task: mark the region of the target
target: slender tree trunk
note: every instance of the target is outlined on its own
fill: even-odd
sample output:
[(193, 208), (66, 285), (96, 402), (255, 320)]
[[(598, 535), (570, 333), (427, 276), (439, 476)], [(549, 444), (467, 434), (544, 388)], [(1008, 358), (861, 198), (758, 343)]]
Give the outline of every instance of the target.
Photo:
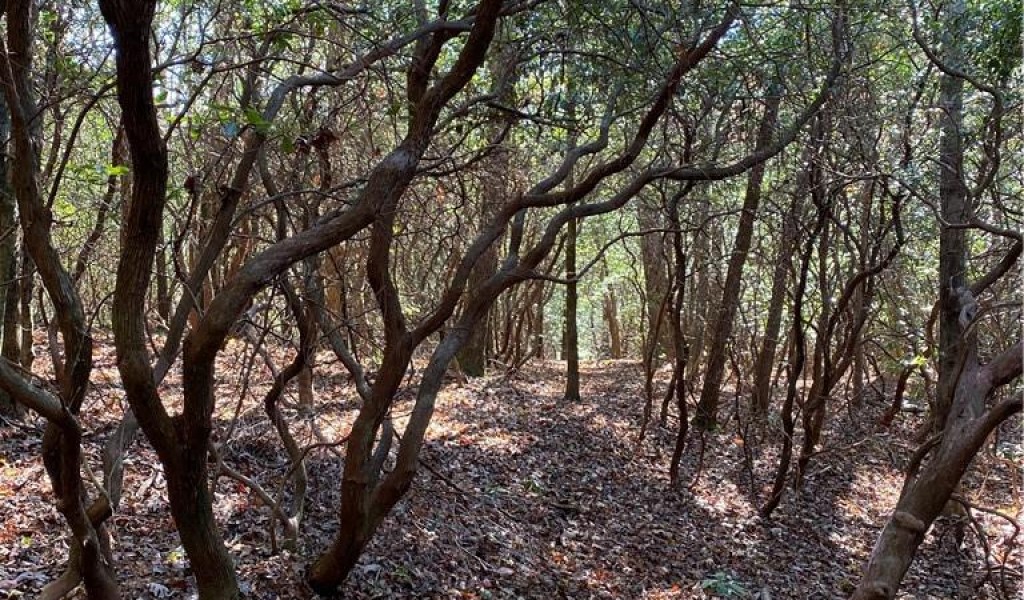
[(710, 227), (704, 228), (696, 233), (692, 248), (690, 261), (692, 274), (689, 278), (690, 289), (687, 295), (690, 299), (685, 320), (686, 334), (690, 350), (686, 370), (689, 375), (687, 384), (691, 389), (695, 387), (695, 381), (705, 356), (708, 343), (707, 329), (709, 308), (712, 304), (711, 295), (713, 284), (709, 257), (712, 250), (712, 237), (715, 227), (714, 223), (708, 221), (711, 210), (710, 198), (704, 196), (699, 199), (698, 223), (708, 223)]
[[(580, 392), (578, 314), (577, 255), (578, 228), (580, 223), (574, 218), (567, 223), (565, 247), (566, 251), (565, 263), (566, 277), (571, 281), (566, 285), (565, 298), (565, 325), (563, 342), (564, 356), (566, 363), (566, 383), (563, 398), (569, 402), (580, 402)], [(572, 81), (572, 71), (570, 70), (567, 84), (569, 99), (567, 114), (570, 121), (576, 121), (576, 105), (575, 86)], [(578, 132), (572, 128), (568, 141), (568, 150), (576, 149), (578, 141)], [(571, 189), (575, 184), (575, 173), (571, 170), (566, 180), (566, 187)]]
[[(783, 309), (786, 301), (786, 293), (792, 269), (792, 258), (796, 245), (798, 212), (807, 190), (798, 185), (789, 209), (783, 218), (783, 231), (773, 273), (771, 293), (765, 332), (755, 360), (753, 390), (753, 406), (760, 415), (766, 415), (771, 404), (771, 378), (781, 330)], [(806, 174), (801, 174), (801, 180), (806, 180)]]
[(783, 311), (787, 297), (787, 288), (792, 267), (792, 257), (798, 246), (798, 229), (800, 216), (807, 197), (811, 192), (812, 165), (822, 145), (824, 137), (823, 127), (820, 120), (815, 120), (803, 152), (801, 162), (804, 166), (798, 174), (793, 199), (783, 218), (782, 237), (773, 273), (772, 286), (765, 333), (756, 358), (754, 370), (753, 401), (755, 410), (762, 415), (766, 414), (771, 402), (772, 390), (772, 372), (775, 365), (775, 356), (779, 341)]
[[(912, 461), (899, 502), (877, 541), (861, 581), (853, 596), (853, 600), (888, 600), (895, 597), (904, 576), (929, 527), (948, 501), (974, 457), (992, 432), (1005, 420), (1021, 410), (1021, 398), (1018, 394), (985, 411), (986, 400), (996, 388), (1021, 376), (1023, 350), (1019, 341), (983, 367), (978, 361), (977, 330), (972, 330), (974, 299), (966, 280), (966, 230), (955, 226), (966, 221), (970, 211), (967, 191), (963, 177), (963, 150), (961, 137), (963, 80), (945, 73), (940, 78), (940, 155), (938, 160), (941, 204), (939, 273), (939, 344), (937, 396), (931, 411), (932, 431), (942, 433), (920, 449)], [(965, 31), (965, 6), (963, 0), (956, 0), (947, 8), (944, 62), (950, 67), (959, 70), (963, 51), (957, 41)], [(935, 456), (916, 472), (933, 443), (939, 444)]]
[[(372, 223), (367, 276), (380, 310), (385, 334), (384, 356), (377, 377), (351, 427), (342, 477), (339, 531), (330, 547), (309, 567), (307, 582), (318, 594), (335, 596), (377, 527), (408, 488), (416, 469), (417, 455), (433, 405), (426, 410), (417, 404), (403, 434), (395, 468), (378, 484), (390, 445), (390, 428), (382, 427), (395, 394), (404, 379), (416, 343), (439, 328), (445, 319), (433, 320), (434, 329), (408, 331), (400, 300), (391, 275), (390, 256), (399, 199), (412, 180), (443, 106), (468, 83), (484, 59), (494, 34), (502, 3), (498, 0), (482, 0), (477, 7), (474, 24), (452, 70), (435, 85), (427, 88), (432, 63), (428, 59), (431, 45), (420, 45), (409, 73), (412, 118), (405, 139), (379, 163), (368, 180), (360, 202), (372, 202), (364, 212)], [(447, 366), (491, 303), (467, 307), (460, 323), (438, 346), (450, 351), (440, 368), (432, 361), (423, 377), (418, 395), (436, 394)], [(205, 397), (212, 394), (212, 380), (207, 380), (201, 392)], [(205, 362), (212, 369), (215, 348), (212, 353)], [(436, 62), (441, 47), (432, 56)], [(362, 222), (353, 220), (353, 229)]]
[(100, 9), (117, 42), (117, 92), (131, 157), (133, 182), (131, 201), (127, 204), (121, 231), (122, 247), (112, 305), (112, 320), (119, 369), (127, 397), (136, 417), (159, 456), (168, 482), (168, 497), (179, 534), (196, 578), (201, 600), (233, 600), (240, 597), (233, 566), (214, 520), (207, 468), (208, 448), (211, 430), (212, 397), (202, 395), (213, 367), (195, 359), (196, 348), (187, 342), (183, 361), (184, 407), (182, 416), (171, 418), (163, 407), (156, 385), (159, 378), (150, 366), (144, 312), (166, 198), (168, 168), (166, 151), (158, 123), (152, 89), (151, 27), (157, 1), (149, 0), (130, 6), (111, 0), (100, 0)]
[(567, 226), (566, 237), (566, 277), (572, 281), (566, 286), (564, 357), (566, 361), (566, 385), (563, 399), (569, 402), (580, 402), (579, 355), (579, 341), (577, 321), (577, 310), (578, 300), (577, 283), (575, 282), (576, 272), (577, 223), (576, 219), (571, 219)]
[[(4, 358), (17, 362), (19, 357), (18, 332), (18, 312), (17, 257), (16, 252), (18, 224), (16, 220), (16, 200), (10, 185), (6, 145), (10, 134), (10, 116), (5, 99), (0, 94), (0, 142), (4, 147), (0, 153), (0, 312), (0, 324), (2, 324), (2, 347), (0, 353)], [(21, 420), (25, 410), (9, 395), (0, 389), (0, 416), (8, 419)]]
[[(481, 377), (485, 375), (488, 356), (488, 349), (492, 332), (490, 319), (486, 318), (481, 320), (460, 352), (457, 359), (462, 372), (469, 377)], [(471, 290), (477, 288), (492, 275), (498, 266), (498, 260), (497, 249), (492, 246), (479, 260), (471, 275), (468, 285)], [(487, 196), (482, 209), (481, 223), (488, 223), (496, 207), (495, 203), (506, 194), (503, 186), (494, 186)]]
[[(949, 415), (956, 385), (957, 366), (964, 347), (958, 322), (959, 315), (958, 288), (966, 287), (967, 230), (963, 228), (940, 226), (939, 301), (938, 380), (936, 399), (931, 411), (932, 432), (943, 431), (945, 422)], [(968, 221), (970, 208), (963, 176), (963, 151), (961, 135), (963, 95), (963, 79), (943, 74), (940, 80), (939, 116), (941, 131), (939, 165), (939, 188), (942, 222), (958, 224)], [(948, 33), (949, 41), (958, 37), (957, 31), (963, 32), (964, 8), (963, 0), (956, 0), (950, 7), (947, 22), (953, 30)], [(954, 42), (945, 44), (947, 62), (955, 68), (960, 66), (960, 45)]]
[[(14, 364), (19, 363), (21, 351), (19, 339), (20, 333), (19, 304), (19, 288), (17, 277), (17, 258), (16, 253), (12, 253), (12, 257), (8, 264), (6, 272), (0, 272), (0, 277), (8, 282), (4, 302), (2, 347), (0, 347), (0, 356)], [(11, 397), (0, 389), (0, 414), (8, 418), (19, 419), (23, 416), (24, 408), (15, 402)], [(12, 231), (11, 236), (16, 241), (17, 233)]]
[(42, 126), (32, 88), (32, 35), (35, 11), (32, 2), (10, 0), (6, 5), (6, 43), (0, 42), (0, 83), (10, 119), (11, 188), (17, 201), (26, 257), (30, 253), (39, 271), (47, 297), (53, 306), (64, 352), (64, 359), (54, 362), (53, 368), (57, 378), (59, 397), (42, 399), (35, 391), (26, 390), (33, 386), (5, 363), (0, 371), (0, 383), (9, 394), (18, 394), (20, 399), (41, 398), (34, 408), (47, 418), (47, 426), (43, 438), (43, 462), (51, 481), (57, 506), (72, 532), (71, 569), (81, 573), (89, 600), (112, 600), (119, 597), (119, 587), (103, 557), (97, 532), (85, 509), (85, 492), (81, 476), (81, 429), (76, 418), (85, 399), (92, 367), (92, 341), (80, 297), (52, 239), (52, 216), (45, 202), (38, 180), (40, 162), (37, 149)]
[[(874, 235), (875, 243), (869, 251), (872, 260), (865, 262), (865, 267), (852, 274), (846, 281), (836, 299), (823, 304), (819, 319), (818, 336), (815, 351), (813, 380), (803, 410), (804, 435), (795, 480), (795, 488), (801, 486), (810, 460), (821, 437), (832, 392), (847, 373), (855, 357), (855, 350), (859, 344), (873, 294), (875, 276), (888, 267), (898, 254), (904, 241), (900, 216), (901, 204), (899, 196), (893, 198), (891, 220), (884, 230), (893, 229), (896, 238), (891, 248), (883, 255), (882, 244), (887, 236), (884, 232)], [(833, 286), (826, 277), (821, 277), (820, 298), (835, 297)], [(818, 272), (825, 273), (829, 255), (826, 241), (820, 248), (821, 263)], [(863, 303), (855, 310), (850, 307), (858, 293), (863, 293)], [(845, 321), (842, 336), (838, 333), (839, 323)], [(827, 227), (822, 233), (822, 240), (826, 240), (829, 231)]]
[[(751, 244), (754, 223), (759, 205), (765, 166), (763, 162), (750, 170), (745, 197), (733, 250), (729, 262), (722, 298), (715, 316), (712, 337), (701, 395), (696, 410), (694, 425), (699, 428), (709, 430), (716, 427), (719, 397), (727, 354), (726, 347), (731, 337), (735, 315), (739, 304), (743, 270)], [(771, 91), (768, 97), (755, 144), (758, 150), (770, 145), (776, 124), (780, 97)]]
[[(817, 236), (825, 225), (829, 208), (816, 202), (818, 210), (814, 229), (806, 241), (806, 245), (800, 255), (800, 262), (792, 310), (790, 359), (787, 371), (787, 385), (786, 394), (781, 411), (783, 429), (782, 434), (782, 446), (772, 489), (767, 500), (760, 510), (761, 517), (768, 519), (780, 503), (785, 490), (793, 453), (795, 429), (794, 410), (799, 392), (798, 387), (800, 376), (805, 367), (806, 357), (805, 325), (803, 315), (803, 305), (808, 279), (808, 272)], [(809, 174), (809, 182), (815, 178)], [(815, 124), (820, 123), (820, 114)]]
[(34, 320), (33, 297), (35, 290), (35, 279), (36, 271), (34, 263), (26, 248), (25, 238), (23, 233), (18, 276), (19, 284), (18, 288), (19, 294), (18, 300), (19, 308), (20, 352), (19, 363), (23, 369), (30, 372), (35, 359), (34, 348)]
[[(690, 190), (687, 186), (669, 201), (668, 208), (669, 221), (672, 227), (674, 273), (672, 278), (673, 288), (667, 292), (673, 295), (667, 307), (671, 315), (670, 323), (673, 345), (674, 361), (672, 379), (676, 384), (668, 386), (670, 391), (674, 391), (679, 419), (679, 428), (677, 432), (669, 467), (670, 481), (673, 485), (678, 484), (681, 460), (685, 448), (689, 425), (688, 409), (686, 399), (685, 371), (688, 359), (689, 347), (683, 331), (682, 318), (682, 308), (685, 302), (687, 257), (684, 251), (678, 205)], [(667, 417), (668, 391), (662, 406), (661, 418), (663, 423)]]
[(537, 358), (542, 360), (546, 357), (545, 348), (546, 337), (545, 336), (545, 322), (544, 313), (546, 297), (543, 288), (543, 283), (538, 283), (540, 290), (537, 303), (534, 305), (535, 317), (532, 330), (534, 354)]
[[(869, 254), (872, 230), (871, 226), (872, 202), (874, 195), (874, 183), (869, 181), (863, 184), (860, 200), (859, 249), (860, 261), (858, 266), (860, 270), (866, 269), (870, 261)], [(863, 399), (865, 383), (867, 372), (867, 360), (864, 346), (859, 337), (851, 348), (853, 355), (852, 390), (849, 401), (852, 406), (860, 406)], [(852, 305), (852, 311), (856, 318), (866, 317), (871, 301), (868, 286), (862, 286), (857, 290)]]
[(623, 357), (622, 335), (618, 317), (617, 304), (617, 300), (614, 292), (611, 288), (605, 292), (604, 299), (604, 308), (603, 312), (609, 334), (609, 350), (611, 358), (615, 359), (619, 359)]
[[(486, 192), (480, 203), (480, 225), (484, 226), (491, 221), (499, 208), (508, 198), (511, 187), (509, 177), (511, 158), (509, 151), (502, 146), (503, 130), (508, 116), (503, 114), (488, 125), (488, 137), (496, 148), (488, 161), (489, 173), (484, 184)], [(501, 103), (511, 105), (515, 103), (512, 94), (517, 76), (517, 58), (514, 46), (505, 42), (503, 32), (501, 27), (492, 44), (492, 57), (490, 61), (490, 73), (493, 83), (490, 93)], [(494, 328), (490, 316), (485, 314), (458, 355), (458, 362), (464, 374), (470, 377), (480, 377), (485, 374)], [(479, 259), (468, 284), (470, 289), (475, 289), (484, 283), (498, 268), (498, 245), (492, 245)], [(522, 327), (518, 324), (516, 340), (517, 350), (521, 344), (518, 334)], [(521, 325), (523, 315), (515, 315)], [(518, 349), (514, 354), (519, 355)]]
[[(643, 265), (646, 326), (646, 336), (655, 336), (647, 342), (654, 345), (647, 347), (652, 348), (654, 362), (662, 355), (667, 356), (672, 351), (671, 330), (668, 326), (657, 327), (663, 299), (668, 292), (669, 276), (666, 266), (665, 240), (663, 234), (651, 234), (641, 237), (641, 257)], [(662, 218), (659, 210), (643, 201), (639, 201), (637, 211), (638, 224), (641, 230), (660, 228)]]

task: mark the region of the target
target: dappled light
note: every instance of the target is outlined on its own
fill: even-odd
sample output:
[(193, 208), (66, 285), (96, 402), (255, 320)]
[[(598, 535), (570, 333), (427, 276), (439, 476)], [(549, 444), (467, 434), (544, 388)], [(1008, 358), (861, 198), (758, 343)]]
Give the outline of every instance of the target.
[(717, 3), (616, 0), (490, 0), (353, 3), (258, 0), (7, 0), (0, 11), (0, 515), (0, 596), (46, 600), (396, 598), (1009, 600), (1024, 582), (1020, 530), (1024, 461), (1021, 255), (1024, 251), (1021, 4), (988, 0)]

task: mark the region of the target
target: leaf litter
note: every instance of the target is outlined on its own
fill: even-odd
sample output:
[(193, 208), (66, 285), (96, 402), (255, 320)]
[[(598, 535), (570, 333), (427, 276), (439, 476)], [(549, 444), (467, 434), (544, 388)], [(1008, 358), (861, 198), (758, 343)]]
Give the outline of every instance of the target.
[[(881, 399), (851, 411), (834, 410), (822, 453), (815, 457), (803, 492), (789, 490), (771, 521), (756, 515), (774, 472), (779, 441), (771, 426), (740, 437), (734, 418), (702, 440), (692, 432), (676, 488), (669, 484), (667, 465), (678, 423), (674, 416), (637, 444), (644, 389), (641, 367), (632, 361), (601, 361), (582, 365), (582, 402), (563, 402), (561, 362), (536, 362), (514, 376), (497, 376), (449, 384), (440, 395), (414, 485), (377, 532), (345, 586), (347, 598), (593, 598), (662, 599), (721, 598), (800, 599), (848, 597), (897, 496), (919, 415), (904, 415), (887, 431), (873, 425), (887, 404)], [(326, 448), (308, 455), (309, 489), (299, 548), (271, 553), (269, 511), (247, 487), (225, 476), (217, 478), (215, 511), (247, 598), (283, 600), (314, 597), (301, 581), (306, 564), (329, 543), (336, 529), (342, 449)], [(39, 420), (28, 427), (0, 430), (0, 596), (30, 598), (61, 572), (68, 552), (64, 525), (55, 508), (40, 458)], [(166, 506), (166, 483), (154, 451), (141, 439), (127, 453), (123, 503), (110, 522), (117, 573), (125, 598), (192, 598), (195, 594), (188, 563)], [(975, 533), (958, 539), (954, 522), (941, 518), (928, 535), (901, 589), (901, 599), (998, 598), (1001, 587), (1015, 591), (1021, 584), (1021, 564), (1011, 523), (995, 515), (974, 511), (990, 553)], [(228, 463), (275, 494), (289, 463), (258, 403), (271, 375), (261, 372), (234, 417), (235, 399), (221, 403), (217, 430), (223, 434), (235, 419), (231, 439), (222, 441), (221, 452)], [(342, 439), (355, 414), (355, 394), (343, 376), (318, 379), (316, 419), (292, 405), (286, 410), (301, 444)], [(963, 489), (970, 502), (1019, 517), (1020, 464), (987, 453), (979, 457)], [(94, 393), (83, 416), (87, 452), (92, 466), (121, 413), (123, 400), (117, 387), (111, 348), (100, 348)], [(402, 391), (392, 412), (399, 432), (411, 407), (414, 389)], [(172, 375), (162, 390), (173, 410), (181, 375)], [(238, 372), (229, 346), (220, 366), (222, 373)], [(236, 398), (235, 382), (224, 376), (223, 398)]]

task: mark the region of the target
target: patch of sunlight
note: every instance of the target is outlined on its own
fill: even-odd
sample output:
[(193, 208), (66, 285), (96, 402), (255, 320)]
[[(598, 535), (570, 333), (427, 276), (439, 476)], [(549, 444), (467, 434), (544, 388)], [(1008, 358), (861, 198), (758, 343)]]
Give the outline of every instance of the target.
[(693, 597), (689, 594), (684, 596), (685, 593), (695, 591), (691, 589), (688, 589), (677, 583), (666, 587), (646, 590), (638, 597), (643, 600), (664, 600), (677, 599), (687, 597)]
[[(864, 465), (854, 473), (850, 489), (857, 490), (857, 494), (839, 498), (836, 504), (842, 518), (875, 523), (881, 516), (870, 509), (880, 507), (887, 510), (896, 505), (902, 484), (902, 480), (897, 473), (871, 465)], [(862, 496), (866, 495), (871, 496), (870, 502), (866, 503), (857, 500), (857, 495)], [(834, 539), (838, 544), (842, 539)], [(833, 531), (832, 536), (839, 535)]]

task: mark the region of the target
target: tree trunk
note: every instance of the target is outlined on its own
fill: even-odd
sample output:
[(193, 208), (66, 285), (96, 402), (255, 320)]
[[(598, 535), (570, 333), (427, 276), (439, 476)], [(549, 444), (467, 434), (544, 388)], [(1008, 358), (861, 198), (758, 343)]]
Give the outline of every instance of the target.
[[(798, 214), (806, 189), (806, 184), (802, 186), (798, 184), (790, 207), (783, 218), (783, 231), (773, 273), (771, 293), (765, 332), (755, 362), (752, 400), (755, 410), (762, 415), (767, 414), (772, 398), (771, 379), (781, 330), (783, 309), (785, 304), (788, 284), (792, 267), (792, 257), (797, 244), (797, 224)], [(801, 172), (801, 181), (805, 181), (807, 176)]]
[[(805, 338), (806, 326), (803, 315), (803, 305), (808, 281), (809, 267), (817, 237), (825, 226), (828, 213), (827, 207), (816, 202), (818, 212), (814, 228), (810, 234), (800, 255), (800, 262), (792, 309), (789, 363), (787, 371), (787, 390), (781, 411), (782, 427), (782, 445), (772, 489), (767, 500), (759, 511), (762, 518), (769, 518), (781, 501), (786, 485), (792, 458), (794, 444), (795, 422), (793, 413), (799, 394), (798, 386), (800, 377), (805, 367), (806, 357), (806, 342)], [(808, 166), (808, 183), (812, 182), (814, 178)], [(820, 114), (815, 125), (820, 124), (821, 119)]]
[(614, 291), (610, 288), (605, 292), (604, 299), (604, 308), (603, 312), (609, 334), (609, 348), (610, 358), (617, 359), (623, 358), (622, 335), (618, 317), (617, 304), (617, 300)]
[(36, 151), (41, 125), (31, 83), (33, 11), (33, 3), (23, 0), (6, 3), (6, 44), (0, 43), (0, 83), (10, 118), (10, 154), (13, 158), (10, 173), (10, 184), (17, 202), (24, 243), (24, 252), (38, 268), (46, 294), (54, 309), (65, 357), (53, 365), (59, 389), (58, 398), (41, 392), (1, 360), (0, 383), (9, 394), (18, 395), (20, 401), (36, 400), (33, 408), (48, 420), (43, 442), (43, 461), (50, 479), (58, 509), (66, 521), (73, 534), (71, 557), (78, 564), (68, 566), (81, 572), (89, 600), (112, 600), (119, 597), (118, 585), (103, 557), (97, 532), (86, 512), (81, 474), (81, 430), (77, 418), (87, 391), (92, 365), (92, 342), (81, 300), (52, 240), (52, 216), (39, 187), (39, 158)]
[[(356, 207), (367, 205), (367, 209), (353, 215), (350, 237), (363, 228), (363, 214), (372, 226), (366, 273), (381, 314), (385, 336), (384, 354), (377, 377), (354, 421), (348, 438), (341, 488), (340, 526), (333, 543), (308, 570), (307, 583), (320, 595), (335, 595), (375, 530), (411, 484), (426, 425), (419, 399), (404, 433), (396, 464), (384, 483), (377, 485), (390, 447), (390, 428), (382, 426), (395, 394), (404, 379), (415, 345), (442, 325), (446, 315), (429, 320), (430, 327), (418, 326), (414, 333), (408, 332), (398, 292), (391, 275), (390, 256), (399, 199), (409, 185), (426, 150), (442, 107), (469, 82), (483, 60), (494, 34), (502, 3), (498, 0), (482, 0), (476, 11), (476, 19), (452, 70), (435, 85), (427, 88), (427, 78), (432, 65), (425, 55), (431, 47), (418, 46), (418, 59), (412, 65), (428, 68), (426, 73), (410, 68), (410, 99), (414, 104), (409, 131), (401, 143), (373, 169)], [(448, 364), (490, 306), (468, 306), (462, 321), (438, 346), (450, 351), (439, 371), (434, 361), (428, 366), (417, 395), (436, 393)], [(219, 335), (208, 339), (204, 364), (212, 370)], [(208, 376), (201, 394), (212, 396), (212, 381)], [(215, 334), (229, 324), (212, 322)], [(460, 282), (463, 286), (471, 273), (465, 273)], [(454, 311), (454, 301), (444, 305)]]
[(203, 600), (237, 600), (240, 596), (233, 563), (224, 544), (213, 514), (212, 499), (207, 477), (207, 454), (204, 448), (185, 458), (184, 464), (177, 468), (166, 469), (168, 497), (173, 518), (196, 580), (199, 596)]
[(36, 269), (30, 254), (26, 250), (25, 238), (23, 233), (18, 278), (19, 282), (18, 289), (20, 348), (19, 363), (23, 369), (30, 372), (35, 359), (34, 348), (34, 313), (32, 304), (35, 287), (35, 279)]
[[(937, 394), (931, 413), (932, 432), (943, 432), (945, 422), (949, 415), (956, 385), (957, 365), (964, 348), (958, 321), (959, 315), (958, 288), (966, 287), (967, 230), (963, 228), (940, 226), (939, 303), (938, 376)], [(963, 94), (963, 79), (943, 74), (940, 80), (939, 116), (941, 131), (939, 165), (939, 188), (942, 223), (966, 223), (970, 210), (966, 187), (963, 178), (963, 151), (961, 135)], [(957, 39), (964, 29), (964, 5), (962, 0), (956, 0), (949, 8), (950, 13), (946, 20), (952, 30), (948, 34), (949, 39)], [(947, 53), (944, 59), (955, 68), (960, 68), (960, 43), (948, 43), (943, 45)]]
[[(491, 334), (490, 319), (484, 318), (478, 323), (467, 342), (460, 351), (457, 359), (463, 373), (469, 377), (481, 377), (485, 375), (488, 356), (488, 350)], [(497, 268), (498, 258), (496, 249), (492, 246), (481, 257), (473, 271), (468, 284), (469, 289), (474, 289), (479, 286), (491, 276)], [(483, 211), (482, 223), (487, 223), (493, 210), (487, 209)], [(486, 202), (489, 207), (497, 196), (491, 195)]]
[(973, 459), (991, 433), (1004, 421), (1021, 410), (1022, 400), (1019, 395), (1011, 397), (980, 415), (973, 408), (982, 405), (997, 387), (1007, 384), (1021, 374), (1023, 349), (1020, 342), (1005, 351), (987, 365), (978, 365), (976, 341), (971, 340), (967, 356), (963, 360), (963, 371), (957, 379), (953, 408), (935, 455), (924, 465), (919, 474), (914, 471), (921, 463), (929, 446), (922, 447), (912, 461), (903, 491), (893, 514), (885, 526), (873, 550), (861, 581), (851, 600), (888, 600), (895, 598), (901, 582), (929, 528), (950, 498)]
[(823, 128), (820, 120), (816, 120), (804, 149), (801, 162), (803, 166), (798, 175), (792, 201), (783, 218), (782, 235), (773, 273), (772, 286), (765, 333), (755, 360), (753, 390), (753, 404), (756, 411), (762, 415), (766, 414), (771, 403), (772, 389), (771, 381), (780, 334), (783, 310), (787, 299), (787, 286), (792, 268), (792, 258), (798, 246), (800, 215), (807, 196), (811, 193), (812, 171), (812, 162), (820, 149), (824, 138)]
[(690, 261), (691, 265), (690, 270), (692, 274), (689, 278), (690, 289), (687, 295), (690, 299), (686, 308), (687, 314), (685, 319), (686, 335), (690, 349), (686, 370), (689, 380), (687, 384), (692, 390), (695, 386), (695, 381), (704, 358), (708, 340), (707, 331), (709, 308), (712, 304), (711, 295), (713, 284), (709, 258), (712, 250), (712, 235), (717, 226), (708, 220), (711, 210), (711, 199), (705, 195), (699, 199), (700, 206), (697, 212), (697, 223), (708, 223), (709, 227), (703, 228), (695, 234)]
[[(672, 351), (671, 328), (665, 325), (658, 327), (659, 314), (662, 309), (662, 301), (668, 292), (669, 276), (667, 269), (667, 254), (665, 248), (665, 237), (661, 234), (649, 234), (641, 237), (641, 257), (643, 265), (646, 326), (645, 330), (648, 337), (653, 336), (648, 342), (654, 361), (658, 361), (659, 356), (667, 356)], [(654, 229), (662, 226), (661, 212), (655, 207), (648, 206), (646, 202), (639, 201), (637, 211), (638, 225), (641, 230)]]
[[(15, 364), (19, 363), (21, 351), (19, 339), (20, 334), (19, 303), (19, 293), (20, 287), (16, 278), (18, 257), (13, 252), (11, 259), (7, 266), (7, 271), (0, 273), (0, 277), (9, 282), (4, 296), (2, 346), (0, 350), (0, 355), (4, 359), (8, 360)], [(11, 396), (0, 390), (0, 414), (6, 418), (19, 419), (23, 416), (24, 410)], [(11, 233), (12, 241), (17, 240), (17, 234)]]
[(535, 357), (542, 360), (546, 357), (545, 348), (545, 323), (544, 312), (546, 300), (546, 295), (543, 288), (543, 281), (537, 284), (539, 287), (538, 300), (534, 307), (536, 315), (533, 323), (532, 332), (534, 353)]
[[(669, 467), (670, 481), (672, 485), (678, 484), (681, 460), (685, 448), (689, 425), (688, 408), (686, 402), (685, 370), (687, 366), (689, 347), (682, 328), (682, 308), (685, 302), (687, 257), (684, 251), (678, 205), (690, 190), (689, 186), (682, 190), (670, 200), (667, 207), (669, 220), (673, 231), (672, 238), (674, 272), (672, 278), (672, 288), (666, 292), (672, 295), (665, 304), (670, 316), (670, 328), (673, 344), (674, 361), (672, 379), (676, 385), (670, 384), (662, 405), (661, 418), (663, 424), (667, 419), (668, 394), (674, 391), (678, 413), (679, 423)], [(645, 414), (645, 420), (650, 415)]]
[[(385, 348), (385, 356), (370, 396), (366, 399), (353, 424), (347, 445), (342, 484), (342, 496), (339, 531), (331, 545), (310, 568), (306, 581), (316, 593), (327, 596), (336, 594), (383, 518), (393, 505), (381, 504), (376, 493), (377, 482), (384, 458), (374, 452), (375, 441), (393, 397), (403, 379), (412, 351), (408, 338), (403, 337)], [(466, 336), (464, 330), (448, 334), (442, 344), (451, 344), (450, 338), (456, 335)], [(377, 442), (378, 448), (391, 443), (383, 439)]]
[(142, 428), (159, 455), (167, 480), (171, 511), (196, 578), (200, 598), (204, 600), (231, 600), (240, 597), (233, 566), (215, 523), (207, 474), (207, 458), (211, 428), (212, 398), (202, 395), (213, 368), (194, 358), (194, 348), (187, 343), (183, 362), (184, 406), (182, 415), (171, 418), (163, 407), (156, 385), (159, 378), (150, 366), (144, 310), (166, 202), (167, 154), (158, 124), (152, 88), (152, 62), (150, 54), (150, 33), (156, 2), (151, 0), (130, 6), (111, 0), (101, 0), (100, 9), (116, 40), (117, 94), (131, 156), (133, 182), (131, 199), (121, 227), (122, 247), (112, 305), (112, 321), (119, 369), (129, 403)]
[[(18, 335), (18, 297), (16, 244), (17, 240), (16, 201), (9, 180), (9, 167), (6, 147), (0, 153), (0, 237), (0, 298), (0, 324), (2, 324), (2, 347), (0, 353), (4, 358), (17, 362), (19, 357)], [(0, 415), (6, 419), (21, 420), (25, 410), (9, 395), (0, 389)], [(0, 94), (0, 144), (6, 145), (10, 134), (10, 116), (6, 102)]]
[[(939, 272), (939, 382), (931, 417), (932, 431), (941, 432), (935, 456), (916, 474), (930, 446), (926, 443), (911, 461), (903, 491), (894, 512), (877, 541), (853, 600), (887, 600), (895, 597), (904, 576), (929, 527), (942, 510), (990, 433), (1009, 417), (1021, 410), (1022, 400), (1019, 393), (985, 411), (986, 402), (994, 390), (1020, 376), (1024, 349), (1020, 341), (983, 366), (979, 364), (977, 330), (972, 328), (976, 305), (966, 279), (966, 230), (955, 226), (966, 221), (970, 210), (967, 191), (963, 178), (963, 152), (961, 136), (963, 80), (944, 72), (940, 81), (940, 124), (941, 130), (939, 168), (941, 210)], [(962, 50), (957, 41), (965, 32), (965, 7), (962, 0), (955, 0), (948, 9), (944, 60), (949, 67), (959, 69)]]
[(579, 341), (577, 321), (577, 306), (578, 302), (576, 276), (576, 261), (577, 223), (576, 219), (571, 219), (568, 224), (566, 235), (566, 276), (570, 281), (566, 287), (565, 322), (564, 355), (566, 363), (566, 385), (563, 399), (569, 402), (580, 402), (579, 357)]
[[(727, 354), (726, 347), (731, 336), (735, 314), (739, 304), (743, 270), (751, 244), (754, 223), (759, 205), (765, 166), (763, 162), (749, 171), (747, 187), (733, 250), (729, 262), (723, 294), (715, 318), (704, 381), (693, 424), (700, 429), (710, 430), (716, 427), (719, 397)], [(781, 97), (770, 91), (767, 100), (755, 144), (756, 151), (771, 144)]]
[[(563, 343), (563, 352), (566, 363), (566, 382), (563, 400), (570, 402), (580, 402), (580, 396), (578, 310), (577, 257), (578, 220), (574, 218), (567, 223), (565, 248), (566, 252), (565, 262), (566, 278), (570, 281), (566, 286), (565, 299), (565, 325)], [(570, 72), (568, 84), (569, 98), (567, 114), (570, 121), (576, 120), (576, 98)], [(571, 151), (576, 148), (578, 141), (578, 132), (571, 128), (568, 141), (568, 150)], [(571, 189), (575, 183), (575, 173), (571, 168), (566, 181), (566, 187)]]

